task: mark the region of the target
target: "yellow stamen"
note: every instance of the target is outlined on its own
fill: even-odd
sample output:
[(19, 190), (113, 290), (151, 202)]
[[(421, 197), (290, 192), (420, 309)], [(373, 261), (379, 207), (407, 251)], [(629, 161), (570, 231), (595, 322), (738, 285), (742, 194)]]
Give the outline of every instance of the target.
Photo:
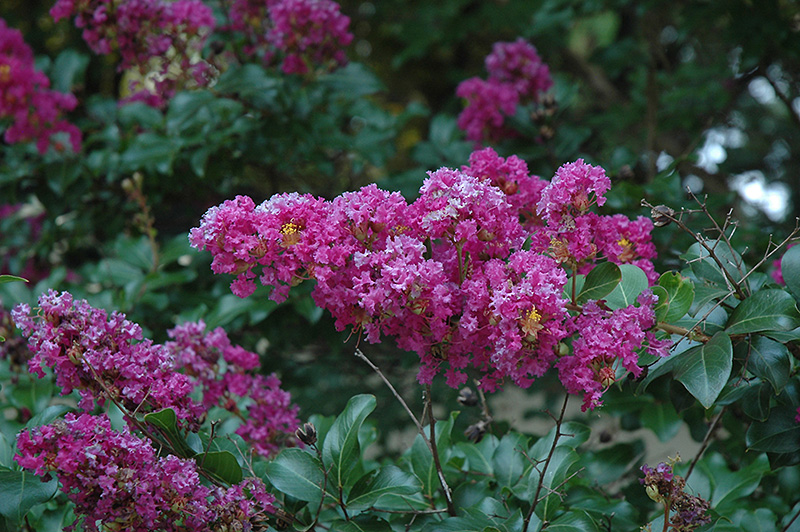
[(291, 222), (286, 222), (281, 227), (280, 232), (283, 236), (283, 246), (288, 247), (298, 243), (300, 239), (301, 235), (302, 226), (298, 224)]
[(527, 311), (523, 311), (522, 315), (520, 318), (520, 325), (523, 332), (526, 336), (526, 340), (533, 341), (536, 339), (537, 334), (543, 327), (540, 323), (542, 317), (534, 305)]

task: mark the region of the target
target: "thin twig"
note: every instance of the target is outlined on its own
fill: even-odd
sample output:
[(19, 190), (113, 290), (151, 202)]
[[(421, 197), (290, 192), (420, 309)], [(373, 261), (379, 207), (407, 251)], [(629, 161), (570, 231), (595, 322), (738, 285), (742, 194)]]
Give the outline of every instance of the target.
[[(682, 216), (675, 216), (666, 212), (661, 212), (661, 214), (673, 222), (684, 231), (691, 235), (696, 242), (707, 251), (708, 255), (719, 267), (728, 284), (728, 288), (734, 291), (740, 300), (746, 297), (738, 282), (734, 280), (732, 276), (714, 250), (706, 243), (706, 239), (698, 233), (696, 233), (681, 220)], [(700, 202), (697, 197), (690, 193), (695, 201), (700, 205), (706, 215), (711, 219), (713, 223), (719, 227), (708, 212), (704, 204)], [(655, 207), (643, 199), (641, 204), (652, 209)], [(722, 237), (727, 237), (723, 233)], [(740, 265), (735, 265), (738, 269)]]
[(418, 430), (423, 436), (427, 440), (424, 435), (424, 431), (420, 422), (394, 387), (377, 366), (372, 363), (361, 351), (360, 349), (356, 349), (355, 354), (358, 357), (368, 364), (373, 371), (375, 371), (387, 386), (395, 397), (401, 404), (416, 426)]
[(695, 466), (709, 444), (712, 435), (725, 411), (726, 406), (722, 408), (712, 421), (706, 433), (699, 449), (692, 461), (685, 477), (687, 481)]
[(798, 511), (792, 518), (781, 530), (781, 532), (787, 532), (791, 526), (800, 516), (800, 509), (799, 507)]
[(430, 386), (427, 387), (427, 391), (425, 403), (425, 412), (429, 412), (431, 436), (426, 435), (423, 426), (391, 383), (385, 376), (380, 369), (367, 358), (360, 349), (356, 349), (355, 355), (367, 363), (379, 376), (387, 386), (395, 397), (401, 404), (417, 427), (419, 433), (428, 447), (432, 455), (442, 489), (447, 503), (448, 513), (452, 516), (456, 516), (456, 510), (452, 500), (452, 493), (447, 483), (442, 470), (435, 441), (435, 420), (433, 415), (430, 390)]
[(551, 461), (559, 440), (562, 435), (561, 428), (565, 414), (566, 409), (569, 399), (569, 394), (566, 394), (559, 416), (556, 420), (556, 429), (551, 447), (547, 457), (544, 462), (544, 466), (540, 473), (537, 488), (533, 498), (531, 502), (531, 506), (524, 520), (522, 532), (527, 532), (531, 518), (539, 501), (539, 495), (542, 489), (548, 467)]
[(445, 496), (448, 512), (450, 516), (456, 516), (457, 514), (452, 498), (452, 494), (444, 476), (437, 448), (435, 432), (435, 418), (433, 410), (431, 388), (430, 384), (426, 384), (426, 391), (425, 400), (428, 405), (430, 437), (430, 449), (441, 486), (443, 492)]

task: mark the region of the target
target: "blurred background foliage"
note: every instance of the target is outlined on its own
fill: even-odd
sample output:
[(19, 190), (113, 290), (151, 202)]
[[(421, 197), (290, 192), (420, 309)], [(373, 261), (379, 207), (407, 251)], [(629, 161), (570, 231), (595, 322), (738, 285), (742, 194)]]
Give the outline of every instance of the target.
[[(789, 0), (663, 1), (655, 0), (422, 0), (342, 1), (341, 10), (351, 18), (350, 65), (329, 74), (298, 78), (253, 63), (228, 69), (213, 88), (178, 93), (163, 112), (138, 103), (118, 106), (123, 77), (113, 56), (91, 55), (75, 27), (64, 21), (56, 24), (48, 14), (51, 1), (4, 0), (0, 16), (22, 32), (56, 89), (75, 93), (81, 103), (70, 117), (85, 133), (81, 154), (47, 152), (43, 157), (30, 145), (0, 145), (0, 204), (16, 206), (0, 220), (0, 250), (3, 272), (28, 276), (32, 283), (0, 285), (2, 303), (30, 302), (47, 287), (66, 289), (94, 304), (124, 311), (158, 341), (176, 322), (203, 317), (210, 326), (224, 326), (234, 340), (261, 353), (266, 371), (278, 371), (305, 413), (338, 413), (355, 387), (382, 391), (379, 381), (351, 355), (357, 339), (335, 332), (329, 319), (302, 293), (278, 307), (262, 293), (241, 301), (229, 292), (227, 279), (211, 277), (208, 255), (190, 250), (186, 236), (208, 207), (239, 194), (250, 194), (257, 203), (280, 191), (309, 192), (329, 198), (373, 181), (412, 198), (429, 169), (464, 165), (474, 146), (455, 125), (464, 104), (454, 96), (457, 84), (471, 76), (485, 76), (484, 59), (494, 43), (523, 37), (535, 46), (554, 77), (553, 105), (549, 114), (523, 108), (511, 121), (520, 135), (492, 146), (504, 157), (515, 153), (527, 161), (532, 172), (549, 179), (560, 165), (581, 157), (606, 169), (614, 183), (605, 211), (648, 215), (639, 200), (693, 208), (685, 190), (708, 195), (708, 205), (720, 217), (732, 210), (740, 225), (734, 243), (751, 250), (747, 260), (754, 264), (764, 251), (767, 233), (781, 237), (791, 231), (800, 203), (800, 4)], [(362, 346), (408, 397), (419, 397), (414, 378), (415, 357), (398, 357), (390, 344)], [(679, 267), (678, 256), (692, 240), (673, 229), (656, 230), (661, 270)], [(455, 391), (439, 391), (454, 408)], [(400, 420), (383, 416), (379, 422), (389, 428)]]

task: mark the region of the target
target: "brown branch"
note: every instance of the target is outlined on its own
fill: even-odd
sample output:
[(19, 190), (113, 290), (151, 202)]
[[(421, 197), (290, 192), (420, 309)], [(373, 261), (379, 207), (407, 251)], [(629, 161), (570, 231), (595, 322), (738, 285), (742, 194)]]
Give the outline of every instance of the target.
[(540, 473), (536, 491), (531, 502), (531, 506), (524, 520), (522, 532), (527, 532), (531, 518), (539, 501), (539, 496), (541, 492), (548, 467), (551, 461), (559, 440), (562, 435), (561, 428), (565, 414), (570, 394), (566, 394), (559, 416), (556, 420), (556, 430), (554, 435), (554, 439), (547, 457), (544, 462), (544, 466)]

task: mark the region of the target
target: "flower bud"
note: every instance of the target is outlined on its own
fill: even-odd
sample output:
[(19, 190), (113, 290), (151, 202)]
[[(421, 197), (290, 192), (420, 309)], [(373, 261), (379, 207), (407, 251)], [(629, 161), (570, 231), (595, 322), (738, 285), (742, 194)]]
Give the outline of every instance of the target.
[(465, 387), (460, 390), (457, 400), (460, 404), (468, 407), (475, 406), (478, 404), (479, 399), (476, 393), (469, 387)]
[(307, 445), (314, 445), (317, 441), (317, 433), (316, 429), (312, 423), (306, 422), (303, 426), (297, 429), (295, 433), (296, 437), (303, 443)]
[(477, 443), (481, 441), (487, 430), (488, 424), (486, 421), (481, 420), (474, 424), (469, 426), (464, 433), (467, 439), (473, 442), (473, 443)]

